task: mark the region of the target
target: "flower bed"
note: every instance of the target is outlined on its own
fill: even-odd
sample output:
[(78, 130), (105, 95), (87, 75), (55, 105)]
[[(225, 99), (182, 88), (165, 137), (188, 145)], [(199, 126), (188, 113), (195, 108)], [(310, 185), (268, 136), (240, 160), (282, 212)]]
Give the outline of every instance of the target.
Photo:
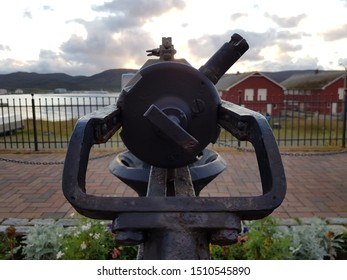
[[(267, 260), (280, 259), (347, 259), (347, 230), (343, 227), (336, 230), (332, 228), (323, 220), (315, 219), (304, 225), (300, 224), (287, 226), (279, 225), (278, 220), (271, 218), (267, 218), (257, 221), (243, 222), (243, 229), (236, 244), (227, 246), (210, 245), (211, 259), (263, 259)], [(85, 218), (80, 218), (75, 226), (65, 227), (57, 224), (39, 225), (32, 226), (24, 236), (17, 236), (15, 226), (8, 226), (4, 235), (0, 236), (0, 259), (16, 259), (47, 260), (64, 259), (68, 260), (77, 259), (97, 260), (112, 259), (137, 259), (137, 246), (121, 246), (116, 243), (115, 236), (111, 231), (111, 225), (104, 221), (93, 220)]]

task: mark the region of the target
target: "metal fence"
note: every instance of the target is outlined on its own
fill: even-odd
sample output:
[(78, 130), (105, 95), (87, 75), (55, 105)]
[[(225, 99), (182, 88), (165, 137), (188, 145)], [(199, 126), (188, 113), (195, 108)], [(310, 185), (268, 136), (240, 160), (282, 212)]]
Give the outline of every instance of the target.
[[(78, 119), (84, 115), (103, 107), (116, 102), (117, 94), (106, 94), (84, 95), (80, 94), (70, 95), (37, 95), (0, 96), (0, 149), (46, 150), (59, 149), (66, 149), (73, 129)], [(276, 139), (279, 146), (299, 147), (344, 146), (346, 133), (344, 129), (346, 115), (342, 113), (343, 109), (335, 112), (335, 108), (343, 108), (344, 104), (339, 100), (337, 104), (324, 100), (322, 101), (308, 101), (272, 103), (271, 107), (276, 109), (276, 113), (266, 116), (273, 130)], [(219, 139), (213, 146), (240, 147), (250, 145), (239, 141), (227, 132), (222, 130)], [(96, 148), (105, 148), (124, 147), (119, 135), (117, 132), (106, 144), (96, 145)], [(260, 112), (265, 115), (267, 111), (261, 110), (258, 103), (249, 103), (241, 105)], [(269, 109), (268, 103), (265, 108)], [(321, 110), (316, 108), (326, 108)]]

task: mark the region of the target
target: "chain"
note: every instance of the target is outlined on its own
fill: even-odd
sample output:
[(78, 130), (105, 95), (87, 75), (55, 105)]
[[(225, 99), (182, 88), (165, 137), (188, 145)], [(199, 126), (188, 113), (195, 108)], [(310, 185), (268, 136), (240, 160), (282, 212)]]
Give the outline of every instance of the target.
[[(320, 156), (327, 156), (341, 154), (347, 153), (347, 149), (343, 149), (345, 150), (334, 151), (324, 152), (281, 152), (280, 150), (280, 154), (283, 156), (294, 156), (301, 157)], [(254, 148), (241, 147), (225, 143), (221, 143), (220, 141), (219, 145), (223, 145), (225, 147), (236, 149), (236, 150), (246, 152), (255, 152)]]
[[(64, 164), (64, 161), (36, 161), (22, 160), (18, 160), (0, 157), (0, 161), (2, 161), (12, 163), (30, 165), (60, 165)], [(113, 152), (111, 153), (110, 153), (93, 157), (92, 157), (88, 160), (96, 160), (108, 157), (116, 154), (117, 153)]]
[[(342, 154), (347, 153), (347, 150), (338, 150), (340, 151), (322, 152), (281, 152), (279, 153), (283, 156), (305, 157), (318, 156), (326, 156)], [(36, 161), (22, 160), (18, 160), (0, 157), (0, 161), (11, 163), (30, 165), (60, 165), (64, 164), (64, 161)], [(226, 147), (233, 148), (240, 151), (247, 152), (254, 152), (254, 148), (241, 147), (230, 145), (225, 145), (227, 144), (223, 145)], [(108, 157), (117, 154), (114, 152), (106, 154), (93, 157), (92, 157), (88, 160), (96, 160)]]
[(283, 156), (309, 156), (307, 157), (314, 156), (327, 156), (341, 154), (347, 153), (347, 150), (339, 150), (339, 151), (321, 152), (281, 152), (279, 153)]

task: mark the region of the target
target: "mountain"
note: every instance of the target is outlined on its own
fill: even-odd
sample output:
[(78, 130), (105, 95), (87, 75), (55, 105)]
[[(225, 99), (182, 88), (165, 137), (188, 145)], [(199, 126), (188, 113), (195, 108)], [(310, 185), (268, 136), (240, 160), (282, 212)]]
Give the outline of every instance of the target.
[[(97, 90), (116, 91), (120, 91), (122, 74), (127, 73), (134, 73), (138, 70), (132, 69), (112, 69), (90, 76), (72, 76), (62, 73), (57, 73), (43, 74), (23, 72), (17, 72), (9, 74), (0, 74), (0, 89), (6, 89), (12, 91), (19, 88), (24, 90), (39, 90), (52, 91), (57, 88), (64, 88), (69, 91), (78, 90)], [(289, 71), (267, 72), (261, 72), (265, 75), (278, 83), (280, 83), (287, 79), (291, 76), (297, 74), (303, 74), (313, 72), (316, 70), (287, 70)]]
[(112, 69), (90, 76), (72, 76), (62, 73), (55, 73), (45, 74), (22, 72), (17, 72), (9, 74), (0, 74), (0, 88), (10, 90), (14, 90), (19, 88), (23, 89), (47, 90), (52, 91), (56, 88), (65, 88), (69, 91), (76, 90), (98, 90), (119, 91), (121, 87), (121, 78), (123, 73), (134, 73), (138, 70), (130, 69)]

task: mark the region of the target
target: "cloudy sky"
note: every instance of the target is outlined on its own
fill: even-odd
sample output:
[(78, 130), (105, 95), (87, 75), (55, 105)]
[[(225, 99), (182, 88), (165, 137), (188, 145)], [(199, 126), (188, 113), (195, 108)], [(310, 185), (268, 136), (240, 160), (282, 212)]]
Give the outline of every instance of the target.
[(0, 2), (0, 73), (9, 73), (19, 71), (46, 73), (63, 72), (73, 75), (92, 75), (108, 69), (119, 68), (139, 68), (147, 59), (145, 50), (159, 47), (162, 37), (172, 37), (177, 53), (175, 58), (185, 58), (197, 69), (225, 42), (229, 41), (232, 34), (237, 32), (249, 42), (250, 49), (230, 70), (231, 72), (260, 71), (273, 71), (299, 69), (327, 69), (342, 70), (342, 65), (347, 66), (347, 0), (331, 0), (327, 1), (307, 0), (292, 0), (288, 1), (270, 0), (110, 0), (74, 0), (64, 1), (42, 0), (13, 0)]

